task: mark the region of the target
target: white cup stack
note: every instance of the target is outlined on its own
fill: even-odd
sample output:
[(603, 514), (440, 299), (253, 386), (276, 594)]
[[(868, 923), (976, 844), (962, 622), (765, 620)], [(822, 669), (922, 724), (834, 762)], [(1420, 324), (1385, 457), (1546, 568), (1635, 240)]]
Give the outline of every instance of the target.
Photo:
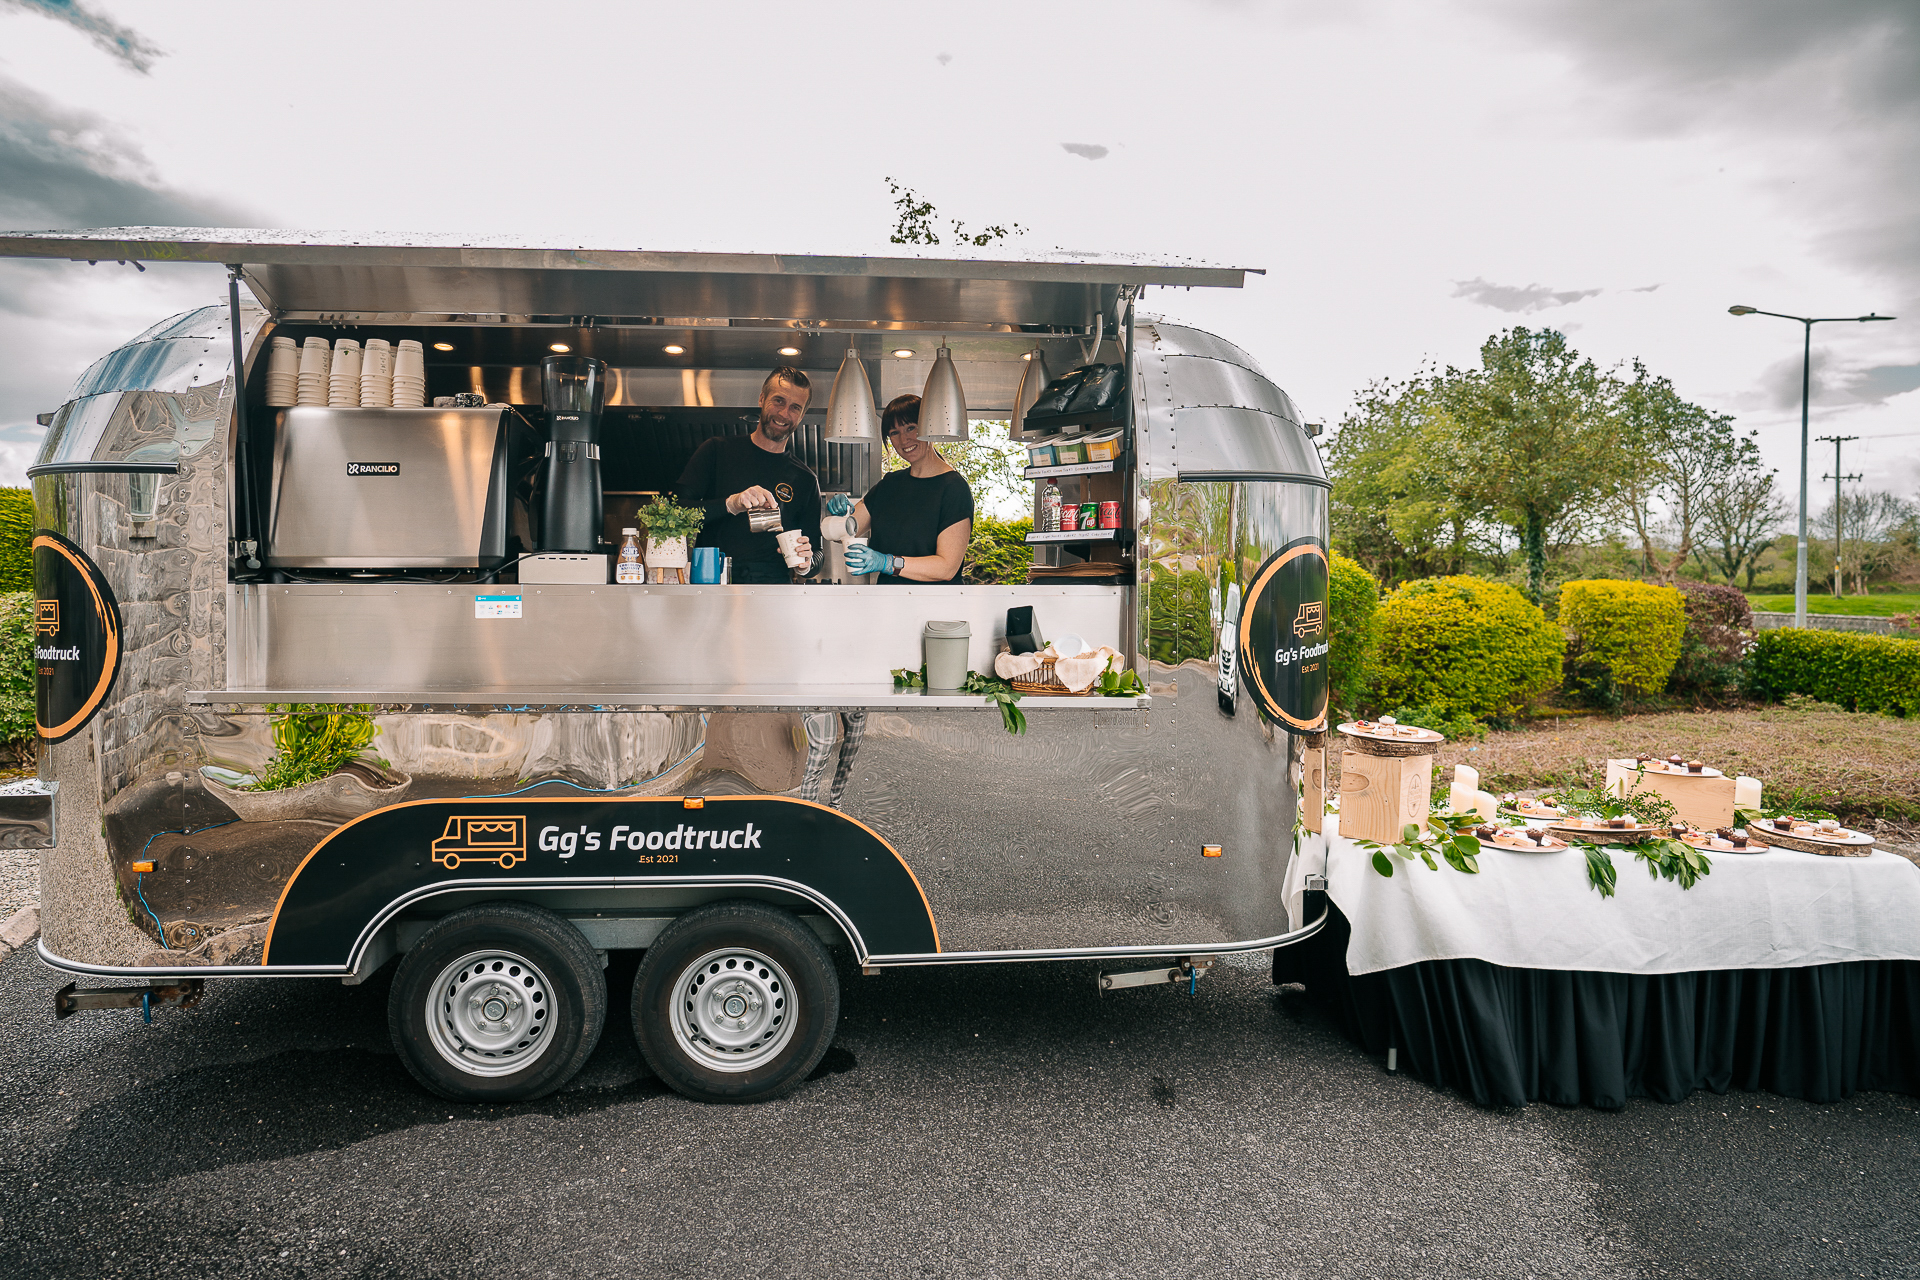
[(274, 337), (271, 344), (266, 379), (266, 403), (273, 407), (287, 407), (297, 404), (299, 364), (300, 359), (298, 346), (291, 337)]
[(359, 382), (359, 406), (365, 408), (383, 408), (391, 406), (393, 397), (393, 357), (391, 344), (385, 339), (369, 338), (365, 344)]
[(328, 403), (330, 407), (357, 407), (359, 403), (362, 353), (357, 340), (342, 338), (335, 343), (330, 367)]
[(326, 406), (329, 399), (329, 376), (331, 360), (331, 348), (325, 337), (309, 337), (303, 345), (297, 377), (296, 404), (303, 406)]
[(396, 408), (420, 408), (425, 406), (426, 381), (424, 371), (424, 353), (422, 343), (416, 340), (400, 340), (394, 356), (392, 383), (392, 405)]

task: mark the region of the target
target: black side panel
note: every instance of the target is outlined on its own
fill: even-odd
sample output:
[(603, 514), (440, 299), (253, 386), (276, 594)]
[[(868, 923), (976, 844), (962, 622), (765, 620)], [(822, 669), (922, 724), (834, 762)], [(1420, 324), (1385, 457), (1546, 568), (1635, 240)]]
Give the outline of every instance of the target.
[(693, 879), (778, 878), (809, 887), (844, 911), (872, 954), (929, 953), (940, 949), (931, 912), (912, 873), (891, 847), (868, 828), (825, 806), (779, 797), (714, 797), (691, 809), (681, 797), (414, 801), (369, 813), (333, 831), (313, 850), (288, 882), (270, 927), (263, 965), (344, 966), (367, 924), (392, 902), (437, 884), (514, 886), (573, 881), (582, 887)]

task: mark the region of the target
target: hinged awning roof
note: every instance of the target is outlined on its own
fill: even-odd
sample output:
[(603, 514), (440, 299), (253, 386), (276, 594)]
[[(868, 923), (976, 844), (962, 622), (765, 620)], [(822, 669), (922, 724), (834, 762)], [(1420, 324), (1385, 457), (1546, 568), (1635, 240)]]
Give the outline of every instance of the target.
[(690, 252), (590, 247), (534, 247), (508, 241), (425, 235), (370, 237), (340, 233), (210, 228), (139, 227), (0, 233), (0, 256), (82, 260), (199, 262), (243, 265), (248, 286), (278, 316), (402, 316), (512, 320), (590, 318), (609, 323), (683, 322), (695, 318), (913, 327), (960, 324), (1084, 330), (1101, 314), (1113, 319), (1121, 288), (1141, 285), (1241, 287), (1249, 269), (1130, 256), (1059, 252), (1021, 260), (921, 256), (903, 245), (875, 255)]

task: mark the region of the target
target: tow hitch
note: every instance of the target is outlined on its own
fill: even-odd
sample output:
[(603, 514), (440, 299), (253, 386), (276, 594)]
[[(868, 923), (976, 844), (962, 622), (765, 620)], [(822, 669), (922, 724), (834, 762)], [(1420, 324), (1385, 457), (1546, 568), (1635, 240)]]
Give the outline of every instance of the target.
[(1099, 973), (1097, 986), (1101, 992), (1125, 988), (1186, 982), (1192, 991), (1196, 989), (1198, 978), (1210, 970), (1218, 958), (1210, 955), (1182, 957), (1169, 967), (1116, 973)]
[(71, 982), (54, 994), (55, 1019), (64, 1019), (79, 1011), (93, 1009), (140, 1008), (146, 1022), (150, 1023), (152, 1008), (169, 1006), (187, 1008), (197, 1004), (202, 994), (205, 979), (187, 979), (136, 986), (79, 989)]

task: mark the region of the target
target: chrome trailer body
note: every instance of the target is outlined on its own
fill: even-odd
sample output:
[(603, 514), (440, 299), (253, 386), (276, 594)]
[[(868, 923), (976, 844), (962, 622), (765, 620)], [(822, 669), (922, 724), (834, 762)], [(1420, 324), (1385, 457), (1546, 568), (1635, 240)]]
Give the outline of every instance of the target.
[[(57, 414), (31, 478), (41, 526), (89, 559), (117, 605), (122, 653), (91, 719), (41, 752), (54, 813), (13, 833), (43, 851), (42, 958), (74, 972), (144, 978), (308, 974), (359, 980), (458, 907), (507, 898), (562, 914), (597, 948), (646, 947), (675, 916), (712, 901), (749, 897), (794, 910), (869, 966), (1088, 957), (1180, 957), (1269, 948), (1292, 938), (1281, 889), (1294, 840), (1302, 737), (1323, 727), (1326, 479), (1291, 401), (1232, 343), (1133, 312), (1141, 285), (1239, 285), (1240, 271), (1121, 262), (993, 262), (487, 249), (440, 242), (344, 246), (286, 233), (120, 231), (0, 237), (0, 253), (88, 259), (193, 259), (237, 264), (260, 305), (239, 310), (245, 366), (237, 394), (229, 307), (208, 307), (160, 325), (95, 363)], [(435, 383), (537, 406), (537, 356), (557, 330), (611, 363), (617, 405), (745, 409), (780, 343), (803, 345), (802, 367), (831, 368), (850, 343), (868, 360), (882, 399), (917, 386), (928, 364), (885, 354), (938, 332), (952, 347), (977, 417), (1010, 410), (1022, 353), (1039, 345), (1057, 371), (1094, 356), (1129, 366), (1128, 453), (1114, 471), (1129, 512), (1128, 586), (500, 586), (471, 582), (286, 582), (248, 570), (236, 490), (243, 400), (258, 444), (272, 417), (256, 384), (271, 333), (433, 332), (456, 339)], [(1048, 633), (1114, 645), (1149, 685), (1142, 697), (1025, 698), (1028, 733), (1011, 737), (985, 699), (891, 688), (888, 669), (919, 666), (919, 628), (934, 617), (972, 623), (972, 667), (989, 672), (1008, 607), (1033, 605)], [(411, 780), (397, 803), (370, 802), (347, 781), (284, 805), (222, 791), (203, 769), (257, 770), (271, 757), (270, 708), (288, 702), (368, 705), (381, 731), (371, 750)], [(1319, 556), (1321, 595), (1267, 630), (1294, 628), (1293, 693), (1276, 696), (1265, 652), (1247, 649), (1259, 584)], [(813, 423), (797, 447), (830, 481), (860, 491), (878, 471), (872, 454), (823, 444)], [(517, 594), (519, 617), (477, 617), (476, 595)], [(660, 364), (663, 340), (687, 347), (686, 368)]]

